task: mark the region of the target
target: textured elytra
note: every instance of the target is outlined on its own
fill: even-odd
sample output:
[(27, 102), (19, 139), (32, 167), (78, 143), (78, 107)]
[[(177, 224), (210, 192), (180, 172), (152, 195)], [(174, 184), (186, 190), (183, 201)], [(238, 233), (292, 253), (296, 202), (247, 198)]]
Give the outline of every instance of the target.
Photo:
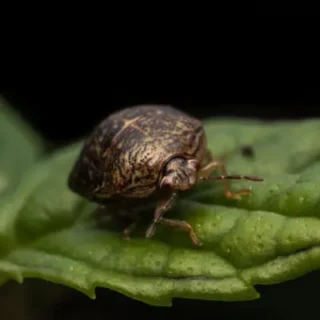
[(83, 196), (90, 197), (90, 194), (98, 194), (106, 198), (116, 195), (122, 195), (126, 197), (143, 198), (151, 194), (156, 188), (162, 169), (169, 159), (175, 156), (193, 157), (200, 160), (205, 147), (206, 140), (201, 121), (169, 106), (155, 105), (147, 106), (143, 105), (124, 109), (109, 116), (96, 127), (86, 141), (69, 178), (69, 187)]

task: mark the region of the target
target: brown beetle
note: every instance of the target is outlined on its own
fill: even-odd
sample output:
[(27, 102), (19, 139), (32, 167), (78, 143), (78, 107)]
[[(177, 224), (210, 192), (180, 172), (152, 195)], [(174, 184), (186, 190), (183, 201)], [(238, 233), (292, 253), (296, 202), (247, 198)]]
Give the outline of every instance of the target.
[[(99, 124), (85, 142), (84, 146), (69, 176), (68, 183), (70, 190), (90, 200), (103, 205), (110, 203), (116, 203), (121, 207), (129, 206), (127, 214), (137, 220), (123, 231), (127, 239), (139, 218), (131, 203), (149, 200), (155, 201), (155, 208), (153, 220), (146, 232), (146, 237), (151, 238), (155, 232), (156, 224), (160, 223), (185, 230), (189, 235), (195, 246), (202, 246), (192, 228), (187, 222), (162, 217), (172, 206), (178, 192), (188, 190), (195, 186), (199, 180), (222, 180), (224, 184), (226, 197), (238, 199), (242, 195), (247, 195), (251, 194), (251, 189), (244, 189), (234, 193), (230, 191), (227, 179), (245, 179), (262, 182), (263, 178), (238, 175), (228, 176), (224, 165), (219, 161), (215, 161), (207, 147), (206, 135), (201, 121), (190, 116), (170, 106), (158, 105), (142, 105), (124, 109), (112, 114)], [(209, 175), (216, 169), (220, 170), (223, 175), (215, 176)]]

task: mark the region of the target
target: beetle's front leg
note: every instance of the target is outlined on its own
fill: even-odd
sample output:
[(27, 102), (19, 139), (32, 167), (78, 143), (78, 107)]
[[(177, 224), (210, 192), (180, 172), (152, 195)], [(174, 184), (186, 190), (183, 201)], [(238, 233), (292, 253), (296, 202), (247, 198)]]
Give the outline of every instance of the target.
[(159, 221), (166, 212), (171, 209), (174, 203), (177, 196), (177, 192), (172, 192), (166, 197), (161, 200), (157, 203), (156, 208), (154, 214), (153, 221), (149, 226), (145, 234), (146, 238), (151, 238), (154, 234), (156, 230), (156, 226)]
[(199, 240), (191, 225), (185, 221), (181, 220), (179, 220), (169, 219), (161, 217), (159, 220), (159, 223), (164, 224), (170, 227), (180, 229), (187, 233), (188, 233), (189, 236), (192, 242), (195, 246), (199, 248), (202, 247), (202, 243)]
[(202, 246), (201, 242), (198, 239), (190, 224), (185, 221), (181, 220), (167, 219), (162, 216), (172, 207), (177, 194), (174, 192), (166, 198), (161, 201), (157, 204), (155, 212), (153, 221), (148, 228), (146, 232), (146, 238), (151, 238), (154, 234), (156, 230), (156, 225), (159, 223), (167, 225), (167, 226), (180, 229), (188, 233), (194, 245), (198, 247)]

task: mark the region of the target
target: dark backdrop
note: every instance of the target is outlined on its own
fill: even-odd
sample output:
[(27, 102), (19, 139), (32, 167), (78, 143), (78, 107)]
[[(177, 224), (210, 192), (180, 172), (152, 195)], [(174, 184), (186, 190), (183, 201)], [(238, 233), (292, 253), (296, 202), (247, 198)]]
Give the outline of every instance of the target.
[(320, 113), (320, 86), (308, 77), (300, 74), (293, 78), (291, 73), (281, 77), (275, 75), (263, 73), (259, 76), (251, 79), (238, 77), (233, 80), (231, 76), (230, 82), (212, 78), (206, 79), (205, 75), (201, 80), (190, 77), (189, 83), (182, 77), (177, 77), (174, 82), (168, 75), (169, 80), (152, 77), (148, 79), (133, 79), (120, 81), (118, 85), (102, 84), (98, 81), (84, 80), (80, 82), (75, 74), (66, 84), (66, 80), (57, 78), (57, 82), (53, 82), (49, 75), (41, 81), (27, 80), (21, 85), (21, 83), (3, 88), (3, 94), (30, 122), (40, 133), (53, 142), (59, 144), (69, 142), (86, 134), (95, 125), (110, 113), (121, 108), (132, 105), (146, 103), (158, 103), (171, 104), (186, 111), (195, 116), (202, 118), (210, 116), (255, 117), (266, 119), (319, 117)]

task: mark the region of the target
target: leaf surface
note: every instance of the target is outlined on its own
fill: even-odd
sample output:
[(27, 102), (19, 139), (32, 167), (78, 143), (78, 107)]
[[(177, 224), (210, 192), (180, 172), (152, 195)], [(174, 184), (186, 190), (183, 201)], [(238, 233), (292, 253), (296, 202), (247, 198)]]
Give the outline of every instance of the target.
[[(25, 277), (39, 278), (73, 287), (94, 299), (96, 286), (109, 288), (146, 303), (154, 305), (170, 306), (174, 297), (214, 300), (235, 301), (257, 299), (259, 295), (254, 286), (258, 284), (274, 284), (296, 278), (320, 267), (320, 138), (320, 121), (310, 120), (295, 122), (264, 123), (239, 119), (208, 119), (205, 123), (209, 146), (216, 157), (227, 153), (227, 168), (229, 173), (259, 175), (263, 176), (264, 182), (236, 181), (230, 183), (233, 191), (252, 186), (254, 195), (237, 200), (224, 198), (222, 182), (203, 182), (190, 192), (183, 194), (168, 216), (186, 220), (191, 224), (203, 244), (203, 248), (197, 250), (185, 233), (162, 226), (158, 226), (156, 236), (151, 240), (144, 239), (143, 235), (146, 225), (142, 225), (130, 241), (123, 240), (118, 230), (110, 225), (104, 226), (99, 225), (93, 215), (96, 206), (72, 193), (66, 186), (67, 176), (78, 154), (81, 142), (59, 150), (24, 175), (20, 189), (14, 194), (18, 202), (1, 212), (3, 221), (9, 216), (15, 217), (13, 230), (1, 239), (1, 247), (5, 248), (0, 258), (1, 282), (13, 279), (21, 283)], [(241, 145), (253, 145), (254, 157), (244, 157), (240, 151)]]
[[(3, 252), (13, 238), (15, 231), (14, 232), (15, 214), (19, 212), (14, 209), (24, 198), (16, 198), (15, 193), (20, 187), (22, 176), (38, 161), (44, 150), (44, 142), (26, 122), (21, 117), (18, 113), (14, 111), (6, 100), (0, 96), (0, 184), (0, 253)], [(7, 213), (12, 211), (12, 215)]]
[(1, 148), (0, 159), (0, 198), (4, 197), (12, 192), (17, 187), (24, 172), (28, 168), (37, 160), (42, 153), (43, 149), (43, 142), (29, 126), (25, 122), (11, 107), (7, 102), (7, 101), (0, 96), (0, 144)]

